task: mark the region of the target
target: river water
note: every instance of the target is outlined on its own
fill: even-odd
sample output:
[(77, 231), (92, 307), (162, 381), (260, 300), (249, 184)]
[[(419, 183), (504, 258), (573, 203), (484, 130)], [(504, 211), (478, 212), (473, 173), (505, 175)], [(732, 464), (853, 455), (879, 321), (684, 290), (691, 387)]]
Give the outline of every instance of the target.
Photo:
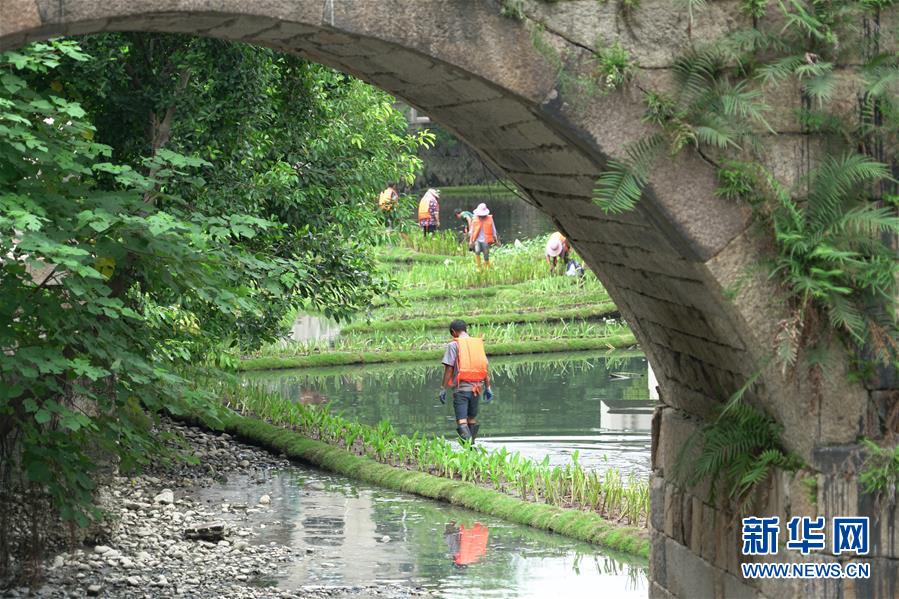
[(481, 195), (465, 196), (454, 196), (446, 195), (440, 198), (441, 229), (457, 229), (462, 222), (454, 217), (454, 209), (473, 211), (483, 201), (490, 210), (497, 228), (497, 232), (503, 241), (510, 242), (517, 238), (523, 240), (551, 233), (555, 229), (548, 217), (523, 200), (511, 194), (487, 193)]
[[(539, 461), (548, 456), (551, 464), (567, 464), (576, 451), (581, 465), (599, 470), (615, 467), (624, 473), (647, 479), (650, 470), (651, 414), (656, 402), (648, 400), (647, 363), (641, 355), (577, 353), (540, 356), (492, 358), (490, 364), (495, 401), (489, 404), (482, 403), (478, 418), (481, 423), (479, 442), (489, 449), (501, 446)], [(450, 399), (442, 406), (437, 399), (442, 373), (442, 365), (414, 363), (398, 365), (371, 365), (322, 369), (285, 370), (247, 373), (246, 377), (299, 402), (329, 405), (333, 412), (341, 412), (352, 420), (372, 425), (387, 419), (400, 434), (430, 433), (454, 436), (455, 427)]]
[[(647, 597), (646, 561), (606, 551), (602, 548), (430, 500), (366, 485), (343, 477), (300, 466), (276, 473), (264, 483), (265, 492), (271, 496), (271, 510), (249, 514), (253, 543), (263, 545), (274, 542), (295, 548), (305, 558), (285, 566), (276, 578), (256, 583), (294, 589), (315, 586), (342, 586), (392, 583), (406, 587), (421, 587), (442, 598), (494, 597)], [(255, 506), (261, 487), (244, 475), (199, 492), (199, 501)]]

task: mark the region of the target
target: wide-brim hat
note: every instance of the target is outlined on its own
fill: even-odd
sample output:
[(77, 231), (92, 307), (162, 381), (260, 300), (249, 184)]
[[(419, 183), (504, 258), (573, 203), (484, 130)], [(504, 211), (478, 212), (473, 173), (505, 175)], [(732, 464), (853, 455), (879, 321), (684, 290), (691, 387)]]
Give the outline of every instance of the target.
[(558, 257), (562, 253), (563, 247), (561, 242), (556, 238), (551, 238), (548, 242), (546, 246), (546, 254), (551, 257)]
[(485, 203), (480, 203), (477, 207), (473, 212), (475, 216), (489, 216), (490, 212)]

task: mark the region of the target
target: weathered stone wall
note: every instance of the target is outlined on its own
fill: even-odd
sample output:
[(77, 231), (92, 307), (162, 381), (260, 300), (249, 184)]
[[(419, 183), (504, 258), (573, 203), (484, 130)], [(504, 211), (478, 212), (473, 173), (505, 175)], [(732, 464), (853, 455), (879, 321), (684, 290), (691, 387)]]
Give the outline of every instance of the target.
[[(854, 596), (888, 597), (895, 593), (895, 538), (875, 547), (877, 581), (865, 588), (841, 580), (799, 586), (773, 581), (751, 587), (739, 578), (738, 533), (723, 512), (708, 503), (705, 489), (678, 489), (671, 472), (681, 446), (712, 409), (761, 370), (756, 391), (747, 396), (785, 425), (784, 443), (812, 466), (819, 483), (818, 509), (828, 516), (839, 510), (871, 509), (842, 460), (836, 464), (818, 459), (855, 442), (860, 434), (882, 429), (881, 415), (890, 399), (848, 381), (844, 352), (832, 351), (822, 388), (816, 393), (809, 380), (785, 378), (767, 359), (779, 320), (785, 316), (785, 294), (757, 265), (768, 250), (761, 234), (751, 228), (748, 208), (715, 197), (715, 167), (698, 154), (685, 152), (657, 164), (637, 210), (621, 215), (604, 214), (591, 200), (595, 179), (609, 159), (623, 158), (626, 147), (652, 131), (643, 121), (642, 90), (670, 87), (672, 62), (686, 49), (748, 23), (735, 0), (712, 1), (690, 19), (686, 1), (642, 0), (638, 10), (625, 12), (617, 1), (527, 2), (525, 22), (500, 17), (496, 0), (145, 0), (0, 0), (0, 50), (60, 34), (76, 35), (109, 30), (187, 32), (264, 45), (333, 66), (396, 94), (457, 135), (520, 187), (564, 231), (606, 287), (635, 332), (658, 377), (663, 402), (654, 429), (652, 595), (661, 597)], [(589, 72), (592, 50), (618, 41), (635, 56), (639, 71), (631, 85), (613, 93), (579, 97), (564, 88), (551, 62), (534, 47), (535, 23), (543, 25), (542, 42), (564, 56), (568, 73)], [(766, 141), (771, 167), (787, 183), (800, 177), (816, 146), (789, 117), (800, 100), (798, 90), (785, 86), (768, 93), (779, 114)], [(772, 481), (767, 503), (772, 514), (811, 509), (793, 482), (779, 475)], [(838, 99), (851, 112), (854, 90), (849, 84)], [(881, 27), (896, 27), (895, 11), (882, 14)], [(892, 523), (892, 512), (882, 512), (881, 521)], [(776, 25), (774, 13), (760, 21)], [(879, 388), (894, 385), (882, 378)]]

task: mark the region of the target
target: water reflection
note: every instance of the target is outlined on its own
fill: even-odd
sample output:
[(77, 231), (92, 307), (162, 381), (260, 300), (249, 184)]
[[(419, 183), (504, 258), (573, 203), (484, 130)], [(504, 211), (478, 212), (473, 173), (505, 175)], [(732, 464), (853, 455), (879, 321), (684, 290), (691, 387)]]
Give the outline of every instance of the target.
[(293, 547), (304, 557), (283, 567), (273, 584), (295, 590), (318, 585), (366, 585), (388, 583), (422, 587), (440, 597), (544, 597), (560, 594), (570, 597), (646, 597), (646, 561), (611, 552), (561, 536), (510, 523), (434, 501), (356, 483), (343, 477), (298, 466), (275, 475), (260, 488), (247, 477), (234, 477), (226, 483), (198, 491), (203, 502), (255, 505), (263, 489), (272, 499), (270, 510), (248, 513), (249, 522), (240, 526), (252, 526), (251, 542), (261, 546), (273, 541)]
[[(649, 398), (645, 359), (635, 354), (571, 354), (539, 357), (491, 358), (491, 376), (497, 399), (489, 404), (482, 403), (479, 416), (481, 424), (479, 443), (489, 448), (503, 446), (540, 461), (549, 455), (551, 463), (567, 463), (574, 451), (578, 451), (580, 462), (586, 466), (601, 469), (611, 466), (639, 476), (648, 476), (652, 409), (656, 403)], [(442, 406), (436, 399), (442, 370), (434, 364), (383, 365), (250, 373), (247, 378), (260, 382), (297, 401), (326, 401), (333, 411), (343, 413), (349, 418), (371, 425), (387, 419), (399, 433), (454, 434), (451, 406)]]
[(455, 209), (472, 211), (480, 202), (486, 203), (492, 214), (501, 240), (510, 242), (517, 238), (522, 240), (548, 234), (554, 230), (551, 221), (537, 209), (514, 195), (508, 194), (486, 194), (462, 197), (445, 196), (440, 198), (441, 229), (459, 229), (463, 223), (454, 217)]
[(454, 564), (458, 568), (463, 568), (475, 563), (486, 555), (489, 535), (489, 529), (478, 521), (466, 528), (464, 523), (457, 525), (455, 521), (451, 521), (445, 528), (444, 537)]
[(292, 327), (290, 332), (289, 339), (293, 341), (306, 343), (316, 341), (330, 341), (336, 338), (340, 332), (340, 325), (331, 320), (322, 317), (304, 314), (298, 314)]

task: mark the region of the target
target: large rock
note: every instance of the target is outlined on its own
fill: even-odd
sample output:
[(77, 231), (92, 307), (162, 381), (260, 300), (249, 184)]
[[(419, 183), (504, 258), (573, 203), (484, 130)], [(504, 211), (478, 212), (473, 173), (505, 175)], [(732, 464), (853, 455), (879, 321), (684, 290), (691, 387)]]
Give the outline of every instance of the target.
[(225, 524), (222, 520), (194, 525), (186, 528), (184, 532), (185, 537), (192, 540), (203, 540), (213, 542), (217, 542), (223, 539), (225, 535)]
[(174, 503), (174, 495), (172, 490), (168, 489), (164, 489), (154, 497), (154, 503), (159, 504), (163, 504), (165, 505)]

